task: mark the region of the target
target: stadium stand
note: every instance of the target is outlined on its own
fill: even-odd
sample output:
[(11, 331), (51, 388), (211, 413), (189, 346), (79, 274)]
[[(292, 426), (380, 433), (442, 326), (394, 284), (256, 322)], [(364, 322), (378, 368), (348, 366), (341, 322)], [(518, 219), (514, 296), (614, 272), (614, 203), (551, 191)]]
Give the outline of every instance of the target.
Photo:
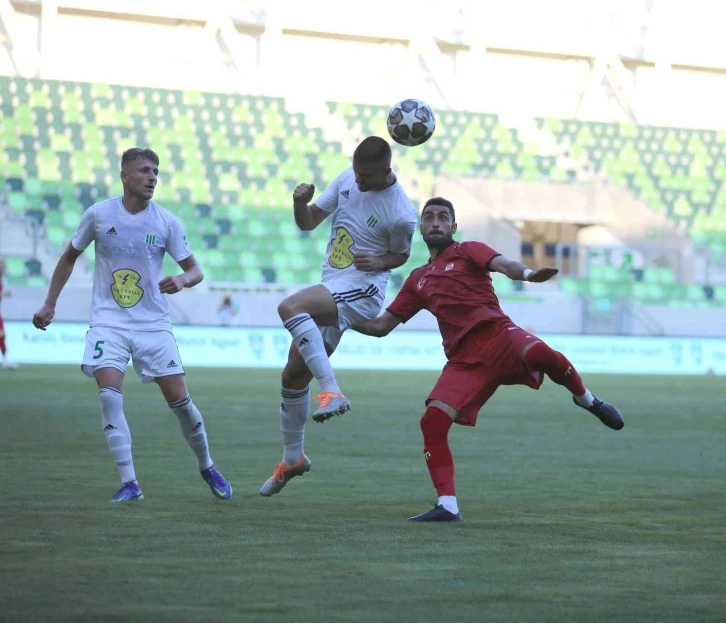
[[(49, 248), (58, 249), (68, 242), (82, 211), (99, 199), (117, 192), (118, 154), (132, 145), (149, 145), (158, 152), (163, 163), (156, 199), (183, 219), (190, 242), (212, 281), (295, 285), (318, 280), (321, 252), (328, 234), (324, 229), (300, 233), (289, 217), (289, 195), (296, 182), (307, 179), (321, 188), (350, 163), (341, 143), (325, 140), (323, 129), (308, 122), (304, 114), (288, 112), (283, 98), (172, 90), (90, 83), (2, 77), (0, 81), (0, 103), (4, 117), (0, 139), (0, 163), (5, 181), (4, 199), (9, 213), (35, 220)], [(652, 209), (663, 213), (718, 258), (726, 258), (726, 192), (721, 181), (726, 174), (726, 132), (537, 118), (537, 127), (550, 135), (563, 153), (605, 175), (613, 184), (626, 186)], [(437, 132), (425, 150), (412, 150), (394, 146), (396, 162), (430, 183), (438, 174), (453, 177), (489, 177), (553, 183), (577, 183), (578, 169), (560, 166), (556, 155), (542, 153), (538, 143), (521, 141), (516, 128), (503, 126), (496, 114), (441, 111)], [(591, 260), (589, 274), (582, 278), (564, 277), (559, 280), (564, 292), (606, 301), (622, 299), (693, 306), (726, 304), (725, 288), (680, 284), (670, 268), (655, 266), (636, 268), (626, 259), (615, 265), (605, 256)], [(386, 107), (329, 101), (328, 112), (360, 135), (385, 135)], [(43, 286), (49, 269), (32, 260), (10, 257), (8, 264), (8, 282)], [(415, 245), (412, 262), (419, 265), (428, 259), (423, 245)], [(498, 286), (504, 296), (517, 294), (506, 279)], [(396, 274), (389, 285), (393, 293), (401, 285), (402, 274)], [(94, 255), (88, 254), (89, 269)]]

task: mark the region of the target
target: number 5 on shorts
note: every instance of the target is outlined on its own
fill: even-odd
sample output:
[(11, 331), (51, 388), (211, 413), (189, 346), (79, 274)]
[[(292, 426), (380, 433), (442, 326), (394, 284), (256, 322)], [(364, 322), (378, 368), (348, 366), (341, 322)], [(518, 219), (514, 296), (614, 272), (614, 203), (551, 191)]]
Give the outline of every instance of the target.
[(98, 340), (95, 345), (95, 349), (96, 355), (94, 355), (92, 359), (96, 360), (101, 358), (103, 355), (103, 350), (100, 346), (106, 342), (103, 340)]

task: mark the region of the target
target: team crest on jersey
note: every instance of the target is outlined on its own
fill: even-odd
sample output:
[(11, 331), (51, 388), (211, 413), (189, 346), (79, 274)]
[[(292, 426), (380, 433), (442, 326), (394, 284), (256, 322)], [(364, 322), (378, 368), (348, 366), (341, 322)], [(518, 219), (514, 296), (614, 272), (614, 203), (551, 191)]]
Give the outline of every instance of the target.
[(344, 227), (338, 227), (336, 230), (328, 261), (333, 268), (342, 269), (349, 267), (353, 264), (353, 253), (351, 249), (354, 243), (354, 238)]
[(369, 227), (372, 228), (378, 223), (378, 219), (375, 215), (370, 215), (366, 222)]
[(425, 279), (427, 278), (420, 278), (417, 284), (417, 288), (418, 290), (422, 290), (427, 280)]
[(454, 262), (451, 262), (447, 264), (445, 268), (445, 272), (448, 271), (453, 270), (454, 268)]
[(155, 242), (156, 237), (155, 234), (151, 233), (147, 233), (145, 237), (145, 241), (148, 246), (153, 246)]
[(136, 271), (129, 269), (120, 269), (112, 272), (113, 282), (111, 289), (114, 300), (123, 308), (129, 308), (135, 306), (140, 301), (145, 291), (137, 285), (142, 278)]

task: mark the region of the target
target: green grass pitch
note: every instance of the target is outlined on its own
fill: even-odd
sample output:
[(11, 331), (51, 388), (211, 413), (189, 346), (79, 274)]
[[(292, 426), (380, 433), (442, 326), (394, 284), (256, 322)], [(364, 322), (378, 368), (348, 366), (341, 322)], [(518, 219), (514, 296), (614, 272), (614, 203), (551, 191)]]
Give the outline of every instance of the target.
[(278, 371), (189, 369), (189, 389), (206, 420), (214, 461), (235, 487), (232, 501), (215, 500), (197, 472), (195, 462), (156, 386), (142, 386), (131, 371), (125, 388), (126, 412), (134, 438), (135, 463), (146, 500), (116, 507), (107, 503), (119, 483), (103, 437), (95, 386), (77, 367), (30, 367), (0, 372), (0, 562), (0, 620), (340, 621), (713, 621), (726, 619), (726, 387), (719, 377), (587, 377), (587, 385), (599, 396), (617, 404), (626, 416), (626, 429), (616, 433), (571, 403), (566, 391), (547, 381), (541, 391), (503, 387), (481, 413), (477, 429), (454, 427), (451, 438), (463, 524), (409, 524), (406, 517), (426, 510), (435, 498), (424, 463), (418, 422), (425, 396), (437, 376), (431, 373), (340, 372), (339, 379), (353, 403), (353, 412), (320, 426), (309, 420), (306, 449), (314, 465), (309, 475), (292, 480), (279, 497), (261, 498), (257, 491), (280, 456)]

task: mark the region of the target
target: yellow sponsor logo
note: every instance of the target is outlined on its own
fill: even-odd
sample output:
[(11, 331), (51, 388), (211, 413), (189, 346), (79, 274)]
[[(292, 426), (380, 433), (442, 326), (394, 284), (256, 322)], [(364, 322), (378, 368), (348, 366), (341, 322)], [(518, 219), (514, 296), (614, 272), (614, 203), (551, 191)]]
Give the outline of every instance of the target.
[(137, 285), (142, 277), (136, 272), (130, 269), (120, 269), (112, 273), (114, 281), (111, 287), (113, 297), (120, 307), (129, 308), (134, 306), (140, 301), (145, 291)]
[(333, 242), (329, 258), (329, 264), (333, 267), (339, 269), (347, 268), (353, 264), (353, 252), (350, 250), (354, 243), (354, 238), (345, 228), (339, 227), (336, 231), (335, 238)]

